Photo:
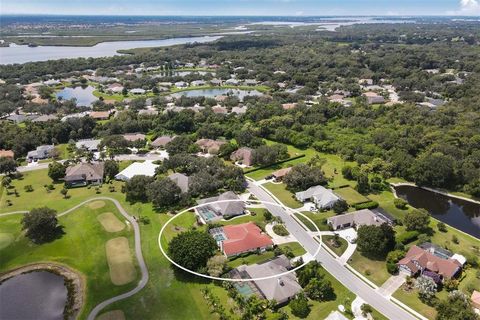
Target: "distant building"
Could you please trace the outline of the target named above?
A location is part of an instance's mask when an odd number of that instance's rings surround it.
[[[174,173],[167,177],[171,180],[179,187],[182,192],[183,193],[184,193],[188,192],[189,188],[189,177],[181,173]]]
[[[275,181],[278,182],[282,181],[285,176],[286,175],[291,171],[292,167],[286,167],[288,168],[283,168],[276,171],[272,173],[272,175]]]
[[[36,150],[30,151],[27,154],[27,159],[29,162],[34,161],[45,159],[50,157],[50,154],[54,148],[54,145],[43,145],[38,147],[37,146]]]
[[[369,91],[371,92],[366,92],[362,94],[367,98],[367,103],[370,104],[380,104],[385,103],[385,99],[383,96],[376,94],[378,93],[373,92]]]
[[[137,175],[142,175],[151,177],[155,176],[156,168],[160,166],[155,164],[150,160],[142,162],[135,162],[130,165],[115,176],[115,179],[125,181],[127,181]]]
[[[239,81],[235,79],[229,79],[225,81],[225,84],[228,85],[236,86],[239,85]]]
[[[221,146],[227,142],[225,141],[219,140],[205,139],[201,139],[195,142],[199,146],[203,153],[213,154],[217,154]]]
[[[37,117],[31,121],[33,122],[46,122],[54,120],[56,120],[59,118],[55,115],[42,115],[38,117]]]
[[[109,119],[111,115],[111,111],[91,111],[89,115],[90,117],[96,120],[107,120]]]
[[[334,229],[332,230],[338,230],[346,228],[353,227],[357,228],[364,225],[372,225],[379,226],[385,223],[393,226],[393,219],[386,215],[379,212],[367,209],[363,209],[354,212],[342,214],[331,217],[327,219],[327,223]]]
[[[113,93],[122,93],[124,86],[123,86],[119,83],[112,83],[114,84],[110,84],[107,88],[107,90]]]
[[[236,115],[245,114],[247,111],[247,107],[245,106],[236,106],[238,107],[233,107],[231,111],[233,113],[238,114]]]
[[[124,134],[123,137],[126,140],[132,142],[143,140],[147,139],[145,138],[147,137],[143,134],[139,133],[130,133],[128,134]]]
[[[99,139],[86,139],[84,140],[80,140],[77,142],[76,143],[76,148],[79,149],[87,149],[88,151],[95,152],[96,152],[100,149],[98,148],[101,142],[101,140]]]
[[[175,87],[179,88],[183,88],[188,87],[188,83],[187,83],[183,81],[180,81],[175,83]]]
[[[196,81],[192,81],[191,84],[193,86],[205,86],[206,84],[207,83],[203,80],[194,80]]]
[[[11,150],[7,150],[1,149],[0,152],[0,158],[3,157],[10,158],[14,158],[14,152]]]
[[[235,151],[231,154],[230,159],[235,162],[238,162],[245,166],[251,166],[253,163],[253,149],[246,147],[242,147]]]
[[[66,170],[66,174],[64,179],[67,186],[72,187],[80,186],[84,186],[88,184],[99,184],[103,183],[104,173],[104,165],[103,161],[98,163],[80,163],[76,165],[68,167]]]
[[[169,142],[173,140],[174,137],[172,136],[168,136],[164,135],[166,136],[161,136],[156,138],[151,144],[152,147],[157,148],[165,148],[165,147]]]
[[[273,246],[273,240],[266,234],[256,225],[252,222],[248,222],[243,224],[233,225],[229,225],[222,227],[214,228],[209,231],[216,240],[219,245],[222,252],[228,257],[236,256],[243,253],[259,251],[262,252]]]
[[[244,84],[247,86],[256,86],[258,83],[258,81],[254,79],[246,79],[245,81],[244,79]]]
[[[472,306],[477,309],[480,310],[480,292],[475,290],[473,290],[471,297]]]
[[[38,116],[39,115],[35,115],[17,114],[13,114],[9,116],[5,119],[12,122],[18,124],[22,123],[26,121],[31,121],[37,118]]]
[[[218,114],[228,114],[228,110],[227,108],[220,105],[216,105],[211,108],[213,113]]]
[[[242,295],[247,291],[247,296],[255,294],[262,299],[273,300],[277,302],[277,305],[284,305],[298,293],[302,290],[294,273],[290,273],[279,277],[273,277],[269,279],[246,282],[240,282],[236,285]],[[283,255],[279,256],[261,264],[246,265],[242,265],[230,272],[230,277],[237,279],[248,279],[263,278],[285,273],[292,268],[290,261]],[[241,290],[241,287],[249,286],[249,290]]]
[[[282,103],[282,107],[284,110],[288,110],[295,109],[298,105],[298,103],[284,103],[283,105]]]
[[[300,202],[304,202],[309,200],[315,203],[319,209],[328,209],[332,208],[335,203],[342,198],[338,196],[331,190],[319,185],[311,187],[303,192],[297,192],[295,195]]]
[[[131,89],[129,92],[134,95],[142,95],[146,93],[146,90],[139,88],[133,88],[135,89]]]

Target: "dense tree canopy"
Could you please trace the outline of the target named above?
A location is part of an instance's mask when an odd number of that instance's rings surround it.
[[[41,243],[48,242],[53,240],[61,234],[62,230],[58,223],[55,210],[45,207],[41,208],[36,208],[25,214],[22,220],[22,229],[26,231],[26,236],[31,239],[32,242],[37,243]]]
[[[217,248],[216,242],[210,234],[202,231],[186,231],[188,232],[183,232],[173,238],[169,243],[168,250],[170,257],[177,263],[182,266],[191,270],[197,271],[207,265],[207,261],[214,255]]]

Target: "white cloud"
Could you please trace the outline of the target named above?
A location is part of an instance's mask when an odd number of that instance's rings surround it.
[[[460,6],[459,10],[455,11],[451,11],[447,13],[449,14],[460,15],[465,15],[469,16],[478,15],[480,14],[480,4],[479,0],[460,0],[459,6],[460,4]]]

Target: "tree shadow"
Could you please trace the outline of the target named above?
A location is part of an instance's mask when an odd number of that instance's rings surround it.
[[[189,283],[204,284],[208,284],[212,283],[212,280],[208,279],[198,276],[194,275],[179,268],[174,265],[171,265],[176,281],[177,280],[183,283]]]
[[[31,238],[32,241],[36,244],[44,244],[49,243],[62,238],[66,233],[64,230],[64,226],[60,225],[58,225],[50,232],[39,237]]]

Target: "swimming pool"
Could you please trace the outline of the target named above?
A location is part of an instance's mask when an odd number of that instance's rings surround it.
[[[197,208],[198,213],[200,214],[203,219],[207,222],[217,218],[217,214],[209,207],[207,206],[205,207],[201,207]]]

